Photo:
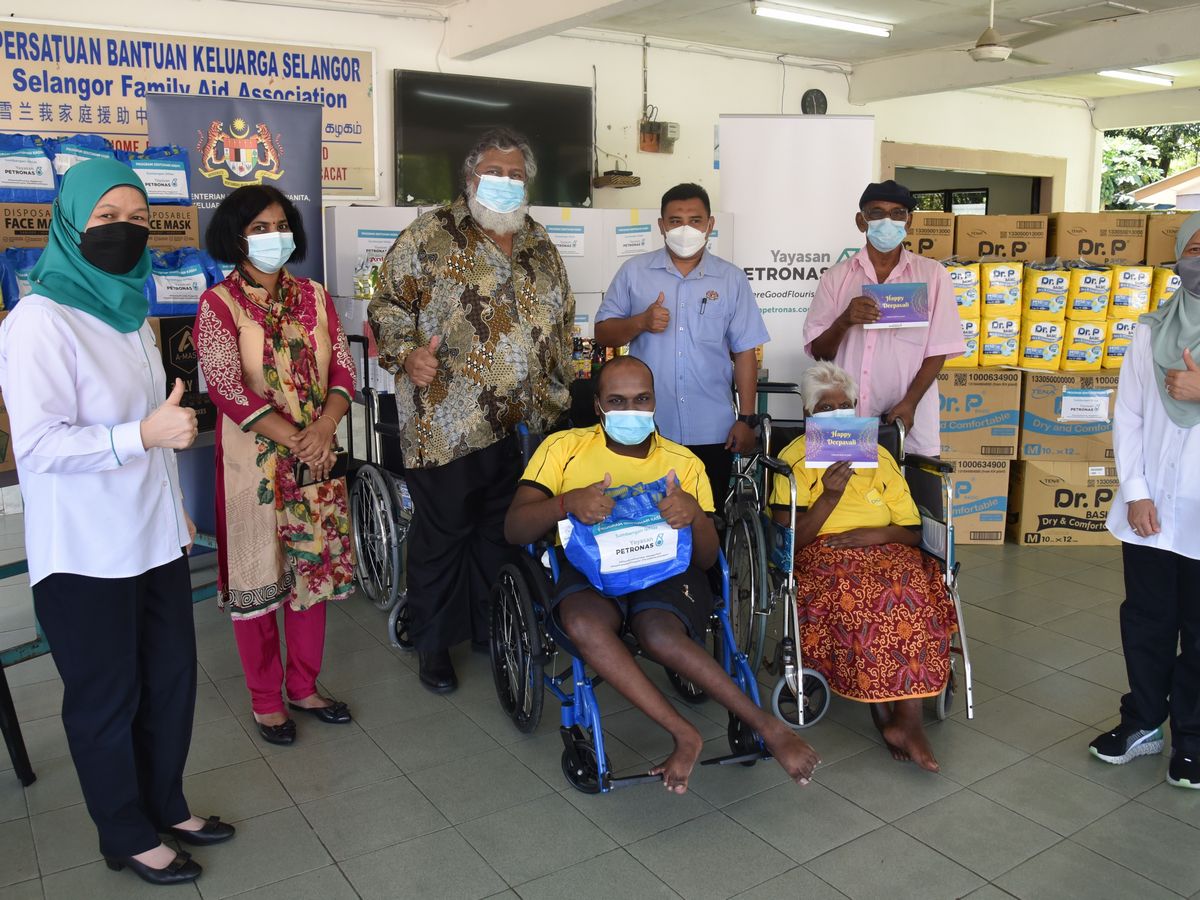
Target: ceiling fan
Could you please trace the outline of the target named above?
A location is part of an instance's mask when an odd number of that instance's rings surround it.
[[[1014,47],[1002,39],[994,27],[995,0],[991,0],[989,10],[989,25],[980,36],[973,47],[966,51],[973,61],[995,63],[1010,60],[1036,65],[1045,65],[1045,62],[1019,54],[1014,54]]]

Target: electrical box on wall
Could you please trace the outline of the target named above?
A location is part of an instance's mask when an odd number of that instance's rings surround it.
[[[679,124],[674,122],[662,122],[643,118],[639,125],[639,150],[643,152],[664,153],[673,153],[674,143],[678,140],[680,132]]]

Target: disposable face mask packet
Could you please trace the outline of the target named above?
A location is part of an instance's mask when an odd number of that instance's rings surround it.
[[[98,135],[82,134],[59,139],[51,138],[46,140],[45,145],[47,152],[51,159],[56,177],[56,183],[60,185],[62,176],[74,165],[89,159],[100,158],[116,159],[116,153],[108,140]]]
[[[198,309],[198,301],[203,292],[221,280],[219,267],[206,253],[194,248],[183,248],[167,253],[151,251],[152,270],[146,284],[145,292],[150,304],[149,314],[154,315],[194,315]]]
[[[191,205],[189,173],[190,167],[188,151],[176,145],[152,146],[141,152],[116,151],[116,158],[130,166],[138,175],[145,187],[149,201],[152,205]]]
[[[56,183],[54,169],[42,138],[34,135],[16,134],[0,134],[0,202],[19,203],[52,203],[56,195]]]
[[[8,248],[0,256],[0,285],[3,295],[4,309],[9,310],[14,309],[20,299],[31,293],[30,274],[42,253],[41,248]]]

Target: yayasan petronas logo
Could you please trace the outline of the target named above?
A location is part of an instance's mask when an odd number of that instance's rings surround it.
[[[200,154],[199,173],[208,178],[219,178],[225,186],[234,188],[250,184],[262,185],[264,179],[278,180],[284,173],[282,162],[282,148],[278,135],[273,135],[266,124],[259,122],[253,132],[245,119],[235,118],[227,132],[222,121],[212,121],[206,133],[202,132],[196,148]]]

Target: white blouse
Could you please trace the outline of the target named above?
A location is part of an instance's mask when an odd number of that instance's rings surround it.
[[[1121,370],[1114,414],[1114,448],[1120,485],[1107,519],[1107,530],[1124,542],[1157,548],[1200,560],[1200,426],[1181,428],[1168,417],[1159,392],[1157,371],[1153,363],[1149,325],[1138,324]],[[1160,525],[1160,534],[1140,537],[1134,533],[1128,522],[1127,503],[1148,498],[1154,501]]]
[[[114,579],[135,576],[178,558],[189,541],[174,451],[142,448],[139,423],[166,397],[165,374],[151,328],[145,322],[137,332],[121,333],[89,314],[36,294],[25,297],[0,327],[0,386],[10,419],[14,453],[25,510],[26,549],[31,585],[56,572]]]

